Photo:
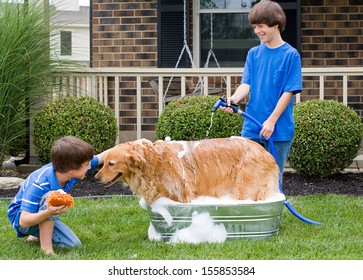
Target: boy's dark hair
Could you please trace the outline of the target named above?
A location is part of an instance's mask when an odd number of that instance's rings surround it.
[[[253,7],[249,13],[248,17],[250,24],[265,24],[270,27],[277,25],[280,31],[280,33],[284,31],[286,22],[286,18],[285,14],[283,10],[279,4],[273,1],[267,0],[262,0],[262,1],[253,6]]]
[[[52,147],[51,154],[51,158],[54,170],[60,173],[64,173],[70,170],[76,170],[80,168],[86,162],[92,160],[94,155],[95,151],[94,147],[88,143],[76,137],[72,136],[66,136],[57,140],[56,140]]]

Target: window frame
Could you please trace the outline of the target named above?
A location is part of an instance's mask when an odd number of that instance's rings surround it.
[[[60,32],[60,55],[63,56],[72,56],[72,31],[70,31],[64,30]],[[62,39],[68,39],[69,37],[70,42],[65,42]],[[67,36],[66,38],[62,37],[66,35]],[[67,44],[65,45],[64,43],[65,43]],[[69,47],[71,48],[68,48]]]
[[[193,46],[194,62],[196,66],[197,67],[201,67],[201,61],[200,46],[201,42],[200,29],[200,14],[210,14],[211,12],[214,14],[218,14],[234,13],[239,14],[246,13],[248,14],[250,10],[249,8],[231,9],[230,8],[226,9],[199,9],[200,5],[200,0],[196,1],[193,1],[193,9],[192,7],[193,15]],[[231,68],[235,68],[237,67],[233,67]]]

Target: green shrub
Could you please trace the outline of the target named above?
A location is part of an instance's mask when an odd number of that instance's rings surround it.
[[[156,139],[163,139],[167,136],[171,137],[172,140],[198,140],[206,138],[206,134],[211,122],[211,111],[212,107],[220,97],[215,96],[199,96],[195,97],[185,97],[173,101],[168,104],[160,116],[156,128]],[[240,135],[241,128],[243,123],[243,118],[235,114],[231,115],[220,110],[217,110],[214,115],[213,120],[213,124],[208,136],[208,138],[220,138]]]
[[[330,100],[312,100],[297,104],[294,108],[295,129],[295,133],[291,151],[289,157],[289,163],[296,171],[306,176],[323,178],[338,173],[348,167],[357,155],[363,135],[363,125],[358,115],[350,108],[339,102]]]
[[[50,152],[54,141],[63,136],[70,135],[78,137],[94,146],[96,153],[99,153],[115,145],[115,141],[117,136],[118,131],[113,111],[108,107],[100,103],[96,100],[90,97],[66,97],[50,103],[40,111],[36,115],[34,119],[34,142],[36,153],[42,163],[50,162]]]

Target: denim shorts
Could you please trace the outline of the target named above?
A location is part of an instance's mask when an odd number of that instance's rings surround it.
[[[275,147],[276,156],[275,160],[279,167],[280,172],[280,176],[279,180],[282,185],[282,180],[284,169],[289,153],[291,149],[292,141],[273,141],[274,149]],[[265,140],[255,139],[250,139],[262,145],[265,149],[271,153],[269,142]]]
[[[81,242],[72,230],[59,219],[59,215],[55,215],[48,218],[55,221],[54,226],[52,237],[52,241],[53,245],[60,248],[80,246]],[[40,236],[39,229],[39,225],[35,225],[25,228],[19,227],[18,230],[21,233],[25,235],[30,235],[35,236],[39,238]],[[39,212],[45,210],[47,206],[45,202],[47,197],[49,196],[50,192],[44,194],[40,203]]]

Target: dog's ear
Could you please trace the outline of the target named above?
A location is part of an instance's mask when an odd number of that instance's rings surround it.
[[[128,153],[126,156],[126,163],[128,167],[138,167],[140,166],[142,162],[139,156],[134,154]]]
[[[126,156],[126,161],[128,166],[131,167],[139,167],[143,166],[146,161],[144,157],[144,152],[142,148],[140,147],[135,147],[133,150],[128,152]]]

